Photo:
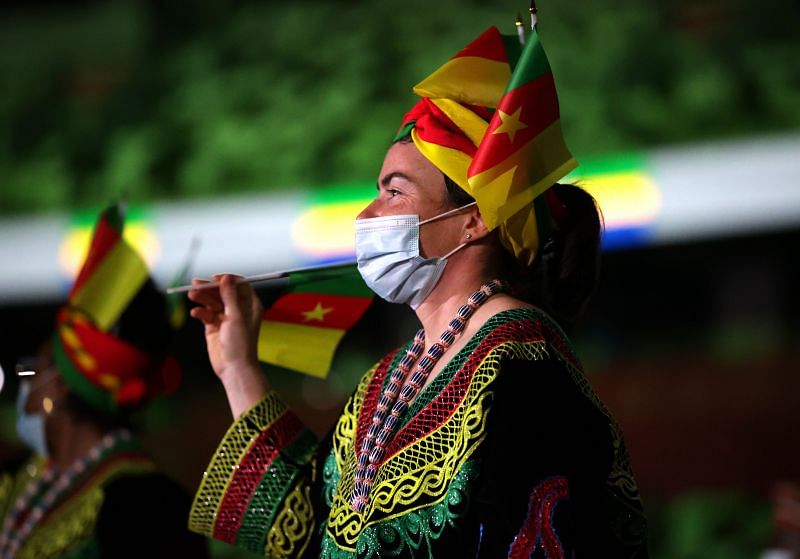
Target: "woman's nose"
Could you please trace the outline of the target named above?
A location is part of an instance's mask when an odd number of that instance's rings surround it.
[[[368,218],[379,217],[378,207],[378,200],[373,200],[357,215],[356,219],[364,219]]]

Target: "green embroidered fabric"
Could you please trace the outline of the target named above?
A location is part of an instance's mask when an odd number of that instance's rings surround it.
[[[371,559],[398,556],[407,557],[427,551],[430,557],[431,542],[441,537],[446,528],[454,526],[457,520],[465,516],[469,503],[469,496],[477,476],[478,468],[474,461],[467,461],[456,474],[449,486],[445,498],[439,503],[388,519],[365,528],[358,539],[355,552],[346,551],[338,547],[327,533],[323,534],[320,559]],[[332,473],[325,480],[326,498],[334,489],[338,476]],[[326,471],[331,459],[326,462]],[[335,471],[335,461],[331,464]]]

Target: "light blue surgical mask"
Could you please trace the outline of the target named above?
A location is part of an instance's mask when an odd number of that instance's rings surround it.
[[[45,431],[45,422],[46,416],[42,413],[26,413],[26,404],[31,392],[31,383],[27,380],[23,380],[20,384],[17,400],[17,412],[16,427],[17,433],[24,444],[34,452],[47,458],[48,454]]]
[[[418,215],[397,215],[360,219],[356,220],[355,246],[358,269],[366,284],[378,295],[389,302],[407,304],[416,310],[427,297],[439,281],[449,257],[467,244],[462,243],[442,257],[423,258],[419,253],[420,225],[449,216],[475,204],[471,203],[420,222]]]

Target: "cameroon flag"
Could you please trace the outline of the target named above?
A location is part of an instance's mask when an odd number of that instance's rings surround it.
[[[68,296],[70,306],[79,309],[90,317],[101,330],[108,331],[117,321],[130,302],[147,280],[149,275],[147,265],[140,256],[122,237],[123,218],[120,206],[115,204],[103,211],[96,226],[85,262]]]
[[[422,97],[434,99],[450,99],[463,104],[484,107],[495,107],[511,78],[511,72],[521,52],[521,47],[518,37],[501,34],[493,25],[451,59],[413,88],[414,93]]]
[[[536,32],[532,30],[502,98],[497,106],[481,143],[468,169],[470,192],[477,202],[486,225],[491,229],[506,221],[578,165],[565,144],[560,123],[560,114],[554,81],[550,66]]]
[[[495,27],[491,27],[436,71],[414,87],[414,92],[423,98],[405,117],[398,137],[410,134],[420,152],[475,199],[487,226],[492,229],[501,225],[507,230],[518,231],[512,237],[523,240],[526,247],[535,250],[538,245],[538,232],[549,227],[548,204],[540,195],[577,165],[566,146],[562,135],[556,89],[548,60],[535,31],[531,32],[524,47],[520,46],[518,37],[502,35]],[[528,211],[533,200],[537,206],[534,212]]]
[[[259,334],[258,355],[261,361],[295,370],[320,378],[327,377],[336,348],[347,330],[357,322],[372,301],[373,293],[364,283],[356,267],[351,266],[294,272],[289,275],[289,290],[265,311]]]
[[[413,88],[414,93],[422,97],[418,104],[405,116],[398,138],[410,133],[416,146],[422,154],[467,192],[472,193],[468,179],[468,170],[485,134],[494,108],[499,102],[512,76],[512,70],[520,54],[519,38],[502,35],[496,27],[490,27],[455,56]]]
[[[54,358],[70,390],[96,410],[112,415],[123,409],[134,409],[151,397],[173,391],[180,383],[180,367],[173,358],[164,356],[168,340],[162,335],[166,330],[163,299],[150,279],[147,265],[137,252],[123,238],[123,213],[120,204],[114,204],[101,213],[95,226],[85,261],[69,294],[67,302],[57,313],[54,341]]]

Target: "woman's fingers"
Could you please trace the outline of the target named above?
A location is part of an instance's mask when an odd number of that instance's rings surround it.
[[[227,274],[219,277],[220,286],[219,292],[226,314],[233,317],[240,317],[243,309],[243,303],[249,295],[252,288],[249,284],[243,283],[239,285],[238,281],[241,277]]]
[[[260,299],[258,297],[252,296],[250,302],[250,307],[251,319],[255,325],[260,325],[264,311],[264,309]]]
[[[192,301],[207,308],[211,309],[216,312],[221,312],[225,309],[219,292],[219,288],[206,288],[202,289],[192,290],[188,292],[188,298]],[[210,283],[209,281],[198,279],[193,279],[191,284],[199,286]]]
[[[220,321],[220,313],[216,312],[204,307],[195,307],[190,310],[190,316],[201,321],[205,324],[210,325],[217,325]]]
[[[201,289],[190,290],[188,293],[188,298],[194,302],[206,306],[222,307],[222,303],[218,288],[207,288]],[[201,286],[210,283],[209,281],[200,279],[192,279],[192,286]]]
[[[251,285],[240,281],[242,276],[228,274],[219,274],[212,277],[212,281],[219,283],[219,287],[195,290],[189,291],[189,298],[200,306],[193,308],[190,315],[208,324],[218,324],[226,317],[235,321],[242,320],[245,324],[250,325],[255,321],[260,320],[262,309],[261,305]],[[198,286],[209,283],[208,281],[195,279],[191,283]]]

